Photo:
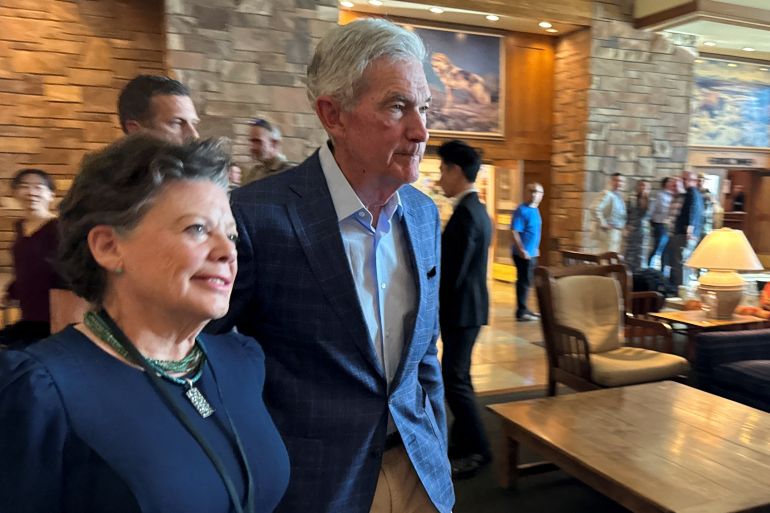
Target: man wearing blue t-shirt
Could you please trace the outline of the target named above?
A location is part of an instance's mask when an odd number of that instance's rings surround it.
[[[536,320],[539,316],[528,309],[526,304],[528,291],[532,282],[533,271],[537,264],[542,228],[542,220],[538,207],[543,198],[544,190],[540,183],[530,183],[526,189],[526,201],[519,206],[514,213],[511,226],[513,239],[512,252],[517,271],[516,293],[517,297],[516,320],[521,321],[529,321]]]

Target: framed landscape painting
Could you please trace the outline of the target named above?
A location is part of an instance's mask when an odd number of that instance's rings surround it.
[[[428,128],[432,134],[463,137],[502,138],[504,134],[504,72],[504,38],[498,35],[412,25],[404,25],[408,29],[419,35],[423,40],[427,49],[427,57],[423,65],[432,96],[432,102],[428,117]]]
[[[694,66],[694,85],[691,97],[689,144],[726,147],[748,147],[765,148],[770,147],[770,78],[766,67],[754,63],[734,62],[712,59],[700,59]]]

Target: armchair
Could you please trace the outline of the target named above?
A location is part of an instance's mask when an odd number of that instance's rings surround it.
[[[579,391],[634,384],[674,378],[686,373],[689,365],[685,359],[672,354],[672,335],[670,326],[660,322],[634,317],[625,310],[630,303],[629,283],[630,277],[627,268],[621,264],[607,265],[587,265],[558,268],[538,267],[535,271],[535,285],[542,318],[542,325],[549,367],[548,394],[555,395],[557,381]]]
[[[698,333],[695,343],[695,357],[693,366],[695,385],[703,390],[765,411],[770,412],[770,328],[753,330]]]

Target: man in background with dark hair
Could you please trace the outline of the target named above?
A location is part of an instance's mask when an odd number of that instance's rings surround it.
[[[146,75],[137,75],[122,90],[118,100],[118,111],[121,127],[124,133],[129,134],[144,131],[161,139],[181,145],[188,139],[197,139],[199,135],[197,129],[199,119],[188,88],[178,81],[164,76]]]
[[[673,287],[677,287],[682,284],[689,285],[690,270],[683,265],[700,239],[703,223],[704,202],[701,194],[697,187],[697,177],[694,172],[687,170],[682,173],[682,182],[685,188],[685,192],[681,206],[673,222],[673,234],[669,243],[671,259],[670,263],[671,267],[670,280]]]
[[[669,228],[667,223],[671,206],[677,187],[676,179],[669,177],[664,177],[661,182],[661,189],[657,192],[652,201],[650,206],[649,213],[653,239],[652,249],[649,255],[648,262],[648,267],[652,267],[654,256],[660,256],[660,269],[663,270],[668,263],[664,261],[665,250],[669,240],[668,234]]]
[[[250,140],[252,157],[255,161],[255,166],[243,173],[242,185],[279,173],[293,167],[293,163],[288,162],[286,158],[280,151],[281,134],[278,128],[265,119],[259,118],[250,121]]]
[[[482,326],[488,324],[489,297],[486,283],[488,254],[492,230],[490,219],[474,185],[481,163],[480,155],[464,142],[455,140],[444,143],[437,151],[441,159],[439,183],[447,197],[454,199],[454,211],[445,228],[442,237],[440,293],[440,326],[443,344],[442,368],[446,400],[454,416],[449,436],[449,455],[454,479],[470,478],[492,459],[490,447],[478,409],[470,374],[471,355],[473,346]]]
[[[188,88],[181,83],[168,77],[152,75],[138,75],[128,82],[121,91],[117,104],[121,128],[125,134],[144,132],[165,141],[176,144],[183,144],[187,139],[198,139],[197,126],[199,119]],[[50,296],[51,310],[51,333],[64,329],[68,324],[81,322],[84,314],[90,307],[86,301],[68,290],[53,289]]]

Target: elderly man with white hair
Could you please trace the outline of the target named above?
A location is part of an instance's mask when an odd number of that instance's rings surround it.
[[[426,50],[418,36],[384,20],[368,19],[335,28],[319,43],[307,74],[308,96],[330,140],[298,167],[238,189],[232,193],[232,206],[240,237],[238,248],[239,269],[228,315],[211,329],[237,331],[255,337],[264,348],[267,370],[264,399],[289,450],[292,481],[277,512],[450,512],[455,501],[447,452],[447,433],[441,373],[437,357],[440,222],[435,203],[409,184],[417,179],[428,136],[426,118],[431,96],[422,65]]]

